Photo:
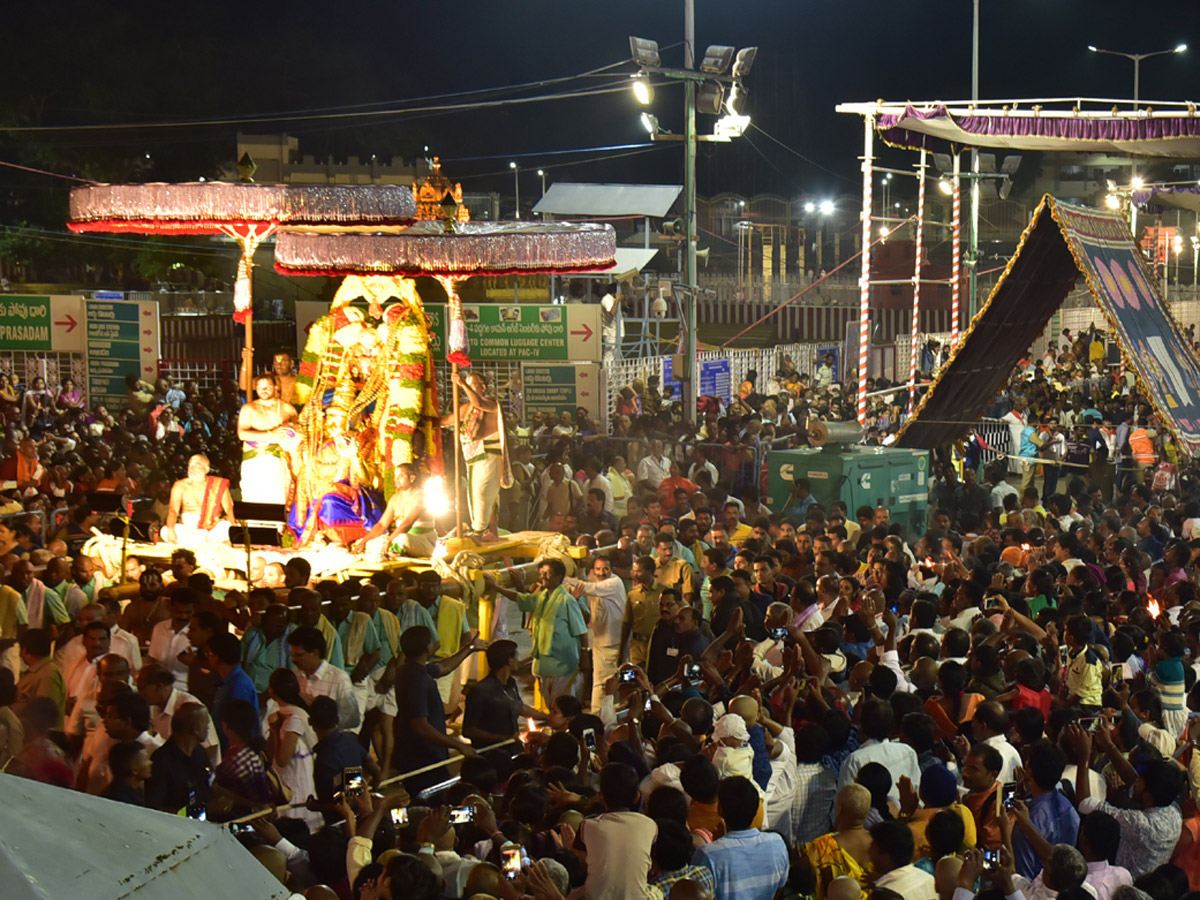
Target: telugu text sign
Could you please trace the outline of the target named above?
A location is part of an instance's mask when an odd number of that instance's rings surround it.
[[[599,305],[577,304],[541,306],[529,304],[463,305],[470,347],[470,355],[473,360],[570,360],[598,362],[601,358],[600,311]],[[433,349],[436,356],[444,353],[446,326],[446,306],[430,305],[425,308],[432,321]]]
[[[523,405],[526,421],[534,412],[560,414],[565,411],[574,415],[579,406],[587,409],[593,423],[600,418],[600,403],[599,366],[595,364],[549,364],[523,363],[521,367],[523,391]]]
[[[49,296],[7,296],[0,299],[0,350],[46,351],[51,349],[51,305]]]
[[[121,407],[127,403],[125,377],[132,374],[142,380],[153,381],[157,373],[159,338],[157,307],[156,303],[140,301],[107,301],[87,300],[84,307],[88,395],[90,403]]]

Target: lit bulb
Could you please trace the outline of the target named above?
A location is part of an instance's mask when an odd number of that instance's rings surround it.
[[[1144,184],[1144,180],[1139,176],[1134,176],[1131,180],[1131,184],[1134,189],[1141,189]]]
[[[1120,205],[1120,201],[1118,196],[1110,193],[1111,194],[1106,195],[1105,204],[1108,209],[1115,210],[1119,209]]]

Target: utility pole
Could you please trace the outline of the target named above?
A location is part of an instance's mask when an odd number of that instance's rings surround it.
[[[971,207],[967,266],[969,271],[968,324],[978,310],[978,287],[977,282],[978,260],[978,241],[980,194],[978,149],[974,146],[971,151],[970,166],[973,177],[971,187]],[[973,105],[977,105],[979,98],[979,46],[980,24],[980,0],[973,0],[972,69],[971,97]]]
[[[684,259],[684,275],[687,288],[686,339],[684,350],[686,378],[682,383],[687,386],[683,397],[685,422],[694,426],[697,421],[697,401],[699,394],[699,375],[697,361],[697,329],[698,311],[697,307],[696,208],[696,80],[689,78],[684,81],[685,115],[684,148],[684,218],[685,230]],[[684,69],[695,70],[695,33],[694,0],[684,0]]]

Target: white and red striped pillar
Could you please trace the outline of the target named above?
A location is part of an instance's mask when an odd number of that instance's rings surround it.
[[[953,155],[952,194],[952,254],[951,277],[951,350],[957,346],[960,326],[961,252],[961,200],[960,155],[956,151]]]
[[[913,281],[913,302],[911,332],[909,394],[909,407],[911,411],[915,405],[915,393],[918,365],[918,345],[920,325],[919,316],[920,306],[921,277],[926,179],[927,151],[923,148],[920,152],[920,160],[917,175],[918,190],[917,203],[917,215],[915,241],[915,257]]]
[[[857,420],[865,427],[867,412],[866,384],[869,359],[871,280],[870,273],[872,236],[871,231],[873,200],[873,136],[875,120],[872,114],[864,117],[864,154],[862,160],[863,186],[860,293]]]

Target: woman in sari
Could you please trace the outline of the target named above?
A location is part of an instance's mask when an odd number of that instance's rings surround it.
[[[964,665],[948,659],[938,669],[939,694],[928,699],[924,707],[925,712],[933,718],[936,726],[936,738],[942,740],[950,740],[958,734],[963,725],[972,721],[978,704],[986,700],[982,694],[965,692],[969,675]]]
[[[815,896],[820,900],[825,898],[830,883],[842,876],[853,878],[865,891],[869,890],[873,875],[869,854],[871,839],[864,823],[871,807],[871,796],[868,789],[858,784],[849,784],[838,793],[835,806],[837,831],[826,834],[805,845],[802,865],[805,861],[814,874],[816,886]]]

